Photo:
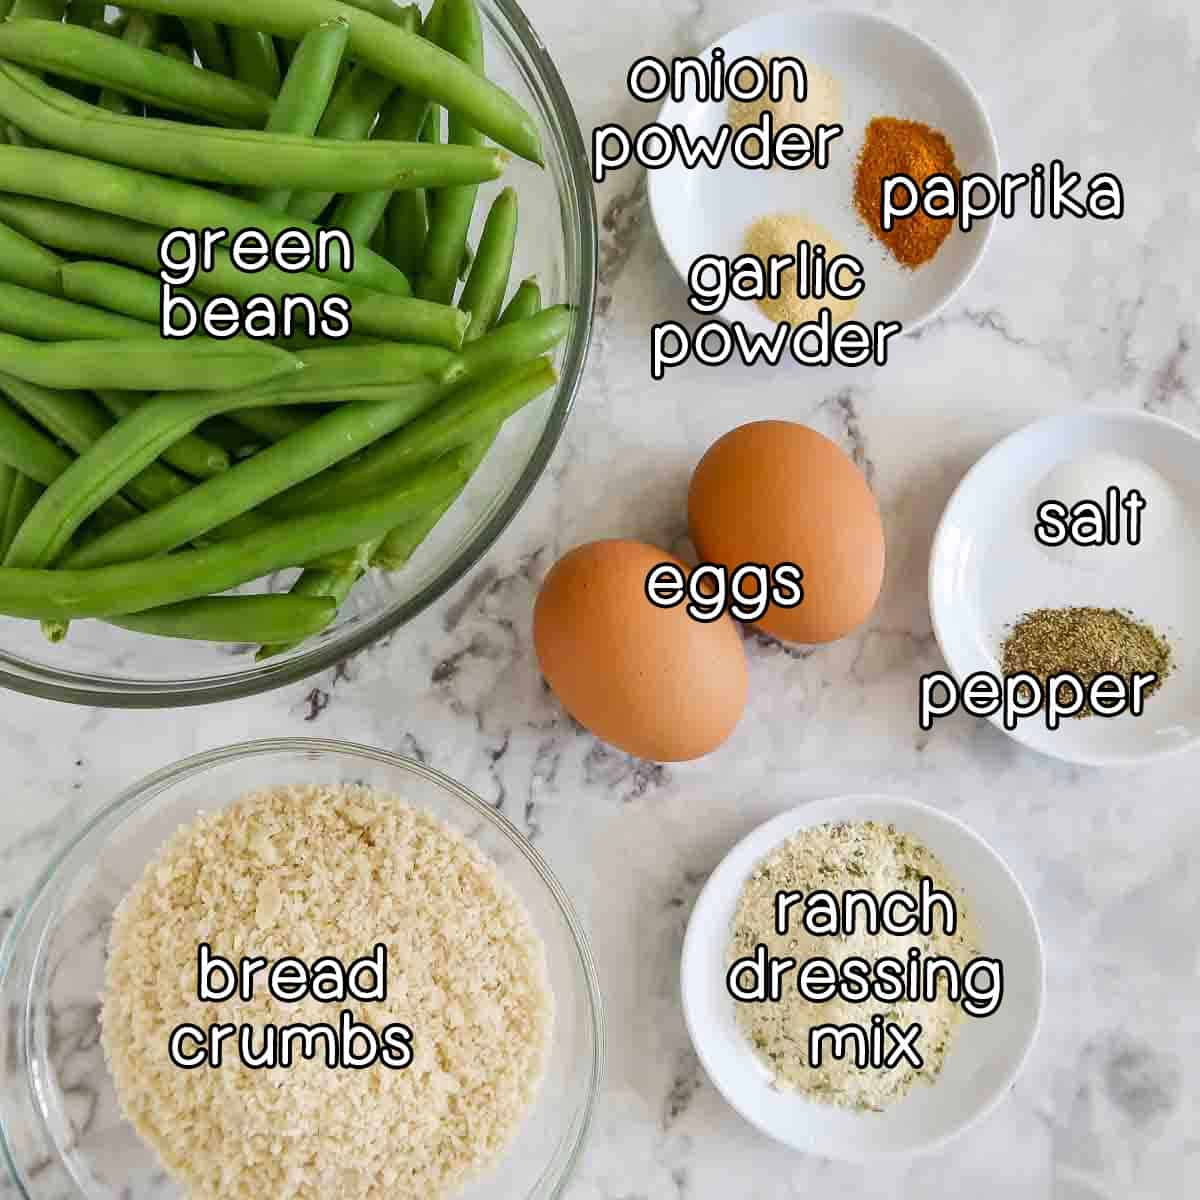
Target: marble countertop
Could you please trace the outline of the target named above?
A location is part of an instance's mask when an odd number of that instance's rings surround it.
[[[70,708],[8,695],[0,699],[0,754],[7,800],[0,808],[0,917],[10,911],[58,842],[88,814],[145,773],[193,752],[248,738],[310,734],[369,742],[413,755],[458,777],[504,811],[544,852],[576,901],[594,940],[608,1010],[610,1049],[601,1109],[568,1200],[914,1200],[918,1199],[1136,1200],[1184,1196],[1200,1177],[1200,812],[1195,755],[1128,772],[1071,768],[1024,750],[985,723],[954,717],[921,734],[915,718],[916,676],[941,665],[927,610],[925,576],[933,526],[963,472],[992,442],[1037,417],[1092,404],[1146,409],[1200,429],[1200,373],[1195,362],[1200,172],[1195,119],[1200,92],[1200,9],[1172,0],[1086,2],[893,0],[873,7],[943,45],[985,97],[1009,169],[1062,156],[1077,170],[1115,170],[1127,188],[1127,215],[1120,223],[1002,221],[981,270],[951,310],[874,372],[682,368],[650,383],[646,331],[653,321],[685,314],[684,291],[661,252],[646,210],[644,178],[633,169],[602,188],[602,285],[597,339],[576,414],[555,462],[517,522],[465,583],[401,635],[324,675],[265,697],[190,712],[124,713]],[[982,1125],[932,1158],[868,1169],[793,1155],[753,1131],[714,1092],[690,1048],[677,999],[677,959],[690,906],[712,866],[753,824],[806,798],[867,789],[914,795],[965,819],[998,847],[1030,891],[1050,954],[1046,1023],[1029,1065],[1010,1096]],[[542,685],[530,647],[530,610],[540,579],[558,555],[579,541],[618,533],[677,547],[685,536],[683,502],[689,471],[710,442],[737,423],[766,415],[806,421],[838,440],[867,472],[884,510],[891,559],[883,599],[868,628],[842,644],[811,651],[751,637],[751,707],[731,743],[703,763],[669,767],[634,761],[598,743],[564,717]],[[584,126],[649,118],[623,91],[626,68],[639,53],[688,53],[781,0],[610,0],[605,5],[529,0],[527,7],[567,80]]]

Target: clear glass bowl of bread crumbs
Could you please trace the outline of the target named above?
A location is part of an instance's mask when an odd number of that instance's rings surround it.
[[[496,811],[447,776],[384,751],[330,742],[280,739],[213,751],[159,772],[118,798],[71,840],[15,916],[0,952],[0,1151],[21,1200],[218,1200],[269,1195],[274,1200],[491,1200],[549,1200],[562,1194],[584,1142],[596,1100],[603,1049],[601,1002],[591,951],[570,902],[538,852]],[[237,982],[243,990],[225,1000],[223,968],[209,968],[204,1002],[198,988],[200,944],[235,969],[258,955],[270,964]],[[295,992],[271,972],[287,969],[306,975]]]
[[[39,621],[0,616],[0,685],[47,698],[106,707],[168,707],[216,702],[275,689],[317,673],[409,623],[466,576],[516,516],[540,479],[567,423],[581,379],[591,338],[598,261],[595,202],[584,140],[565,86],[540,37],[514,0],[479,0],[487,75],[531,113],[543,145],[544,168],[511,154],[500,178],[479,188],[469,245],[477,247],[491,206],[504,189],[512,188],[518,201],[518,230],[506,306],[523,280],[536,278],[543,307],[570,306],[569,329],[550,354],[558,381],[509,418],[464,490],[424,539],[403,545],[394,560],[381,562],[357,582],[330,625],[308,640],[260,658],[258,645],[247,642],[210,642],[146,635],[97,620],[74,620],[62,642],[52,642]],[[287,592],[300,573],[294,569],[272,574],[242,588],[243,593]],[[237,432],[225,421],[224,436]]]

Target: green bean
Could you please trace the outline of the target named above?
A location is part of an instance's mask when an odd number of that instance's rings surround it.
[[[277,97],[282,80],[280,64],[271,35],[256,30],[233,27],[228,32],[235,78],[270,97]]]
[[[381,539],[374,540],[353,550],[346,565],[330,570],[320,569],[305,569],[290,590],[290,595],[297,597],[324,598],[334,607],[323,629],[331,624],[353,589],[368,569],[371,554]],[[256,661],[262,661],[294,650],[305,639],[293,636],[286,639],[265,639],[256,656]]]
[[[40,622],[41,631],[45,639],[52,644],[56,645],[62,643],[69,634],[69,622],[53,619],[55,620],[44,620]]]
[[[152,323],[156,331],[161,317],[161,285],[158,280],[141,272],[109,263],[89,261],[65,263],[58,274],[62,291],[67,298],[77,302],[105,308],[145,323]]]
[[[334,96],[318,128],[318,136],[329,140],[356,141],[366,140],[383,106],[396,87],[394,82],[376,74],[365,66],[358,66],[349,75]],[[334,190],[299,192],[290,199],[287,212],[305,220],[316,220],[329,205],[335,194]]]
[[[477,378],[503,362],[514,363],[551,349],[565,337],[569,329],[569,309],[562,307],[551,311],[538,320],[542,305],[541,289],[535,277],[522,282],[509,305],[489,335],[473,343],[463,355],[469,378]],[[371,565],[387,571],[398,571],[404,567],[456,500],[457,495],[443,507],[389,533],[370,555]],[[466,450],[469,471],[472,475],[486,456],[500,432],[498,425],[485,433]]]
[[[131,411],[68,467],[47,490],[10,549],[7,565],[36,567],[51,565],[65,550],[76,530],[105,500],[115,495],[168,447],[212,417],[243,408],[272,403],[271,396],[257,392],[200,392],[165,393]]]
[[[20,473],[14,468],[5,463],[0,463],[0,562],[8,549],[7,532],[7,516]]]
[[[474,185],[441,190],[432,213],[426,242],[423,270],[416,292],[423,298],[448,303],[453,297],[463,253],[471,226],[478,190]],[[484,65],[482,30],[478,10],[473,0],[448,0],[437,24],[439,43],[475,73],[482,76]],[[449,116],[447,138],[449,142],[470,146],[482,145],[483,136],[466,116],[451,109]]]
[[[433,146],[439,146],[444,144],[444,139],[442,131],[442,109],[432,105],[419,139],[422,144]],[[426,201],[427,215],[431,219],[436,206],[437,192],[430,189],[426,194]]]
[[[0,389],[39,425],[76,454],[82,454],[104,435],[115,423],[103,407],[84,392],[49,389],[0,373]]]
[[[255,643],[283,639],[305,640],[324,629],[337,613],[334,601],[326,598],[293,594],[287,595],[217,596],[182,602],[133,614],[110,618],[109,623],[134,632],[166,637],[226,643]]]
[[[566,306],[555,306],[522,320],[498,325],[486,336],[465,347],[460,357],[464,380],[481,380],[492,376],[495,372],[532,359],[553,350],[569,333],[571,325],[571,310]]]
[[[37,19],[53,22],[60,22],[66,13],[68,5],[66,0],[15,0],[8,15],[8,20],[29,19]]]
[[[83,26],[108,35],[110,32],[105,23],[105,6],[102,0],[70,0],[65,17],[67,24]],[[65,79],[56,79],[55,85],[83,100],[89,102],[95,99],[95,89]]]
[[[0,374],[0,388],[40,425],[77,454],[83,454],[112,427],[113,421],[101,405],[85,393],[45,389]],[[123,491],[135,503],[145,509],[157,508],[191,491],[193,484],[159,462],[153,462],[127,483]]]
[[[518,206],[515,190],[508,188],[502,191],[491,207],[480,241],[474,264],[459,301],[460,307],[472,313],[472,323],[465,338],[469,341],[475,341],[490,329],[500,314],[507,291],[515,249],[518,220]]]
[[[157,328],[132,319],[11,284],[0,282],[0,331],[42,341],[57,341],[103,339],[154,338],[157,334]]]
[[[513,319],[503,329],[499,324],[486,336],[466,347],[459,358],[464,372],[460,383],[492,379],[499,372],[511,369],[555,348],[569,332],[571,319],[570,308],[561,305],[540,313],[540,289],[533,280],[524,283],[510,308],[516,310]],[[309,566],[337,573],[349,567],[349,557],[340,554],[335,562],[310,563]],[[498,426],[483,434],[484,454],[498,433]],[[388,558],[394,562],[398,555],[389,551]],[[530,312],[531,316],[517,316]]]
[[[102,0],[70,0],[65,18],[69,23],[93,27],[104,22],[106,5]]]
[[[461,457],[468,479],[462,488],[441,505],[394,529],[374,547],[368,559],[370,565],[388,572],[396,572],[406,567],[417,551],[461,496],[463,490],[490,450],[499,432],[499,427],[495,427],[462,449]]]
[[[210,547],[151,560],[87,570],[52,570],[6,567],[0,570],[0,613],[37,620],[112,617],[224,592],[289,566],[304,555],[321,556],[382,536],[387,530],[440,503],[464,483],[465,467],[453,457],[428,465],[368,499],[332,511],[281,521],[262,531]]]
[[[246,409],[231,416],[231,421],[268,443],[281,441],[312,424],[313,417],[299,409],[280,407],[274,408],[266,408]]]
[[[242,461],[258,453],[263,447],[262,440],[231,417],[222,415],[207,419],[199,428],[199,433],[206,439],[221,447],[227,454],[233,464]]]
[[[164,448],[160,456],[164,462],[194,479],[205,480],[228,470],[231,465],[230,457],[224,449],[196,433],[186,435]],[[97,397],[108,412],[117,419],[122,419],[151,399],[147,394],[104,389],[96,392]]]
[[[277,35],[297,39],[321,22],[342,16],[351,22],[350,57],[393,81],[446,107],[450,112],[461,112],[471,125],[522,157],[539,164],[543,161],[540,140],[533,120],[520,104],[496,85],[426,39],[336,0],[197,0],[140,0],[142,8],[180,17],[202,16],[226,25],[265,30]]]
[[[184,19],[183,24],[193,48],[205,68],[226,76],[231,75],[233,69],[227,45],[221,29],[211,21],[201,18]]]
[[[459,497],[456,495],[437,508],[424,515],[402,525],[391,531],[375,548],[368,561],[370,566],[389,573],[395,573],[407,566],[416,552],[454,505]]]
[[[216,191],[126,168],[56,152],[0,146],[0,185],[7,191],[78,205],[166,229],[258,228],[274,239],[289,229],[299,228],[315,241],[321,234],[317,227]],[[361,247],[355,254],[354,284],[402,296],[409,292],[406,278],[384,259]],[[343,283],[348,274],[331,263],[328,272],[320,272],[315,263],[312,270]]]
[[[0,462],[6,463],[37,484],[48,487],[72,465],[72,458],[47,436],[28,422],[0,394]],[[98,511],[97,515],[106,526],[114,527],[138,515],[138,510],[123,497],[115,496]]]
[[[355,289],[339,291],[335,286],[318,280],[310,289],[306,283],[306,293],[315,297],[344,294],[353,300],[351,319],[356,328],[392,339],[410,339],[453,350],[460,346],[470,318],[457,309],[408,298],[361,292]],[[112,305],[131,315],[149,313],[151,304],[158,304],[160,284],[149,276],[91,262],[64,265],[62,276],[64,288],[74,297]],[[263,294],[281,297],[294,293],[295,286],[283,272],[274,273],[271,268],[250,277],[236,270],[227,256],[216,254],[214,271],[198,276],[194,284],[218,294],[244,294],[244,299]],[[110,251],[145,260],[157,252],[152,235],[140,245],[136,236],[112,242]],[[105,254],[106,249],[92,241],[88,249]],[[220,291],[225,282],[230,286],[226,293]],[[328,346],[328,341],[323,339],[318,344]],[[5,207],[0,197],[0,211]]]
[[[436,400],[441,391],[431,383],[404,398],[388,402],[344,406],[312,423],[302,430],[176,500],[150,512],[89,543],[69,556],[63,565],[69,567],[95,567],[153,557],[190,543],[295,485],[352,456],[413,419]]]
[[[0,9],[7,9],[7,20],[24,20],[31,19],[57,23],[65,19],[65,13],[68,7],[68,0],[5,0]],[[73,81],[62,79],[54,79],[56,86],[75,92],[81,100],[87,100],[86,89]],[[33,145],[17,129],[9,129],[7,139],[9,143],[15,145]]]
[[[323,388],[332,396],[365,384],[390,385],[430,379],[440,382],[455,382],[464,372],[460,355],[443,348],[419,344],[385,343],[363,347],[326,346],[300,352],[299,357],[306,366],[302,376],[293,382],[305,391]],[[268,390],[279,390],[272,383]]]
[[[5,554],[26,519],[42,493],[42,486],[23,474],[16,472],[13,486],[0,526],[0,546]]]
[[[99,341],[64,341],[46,345],[0,333],[0,371],[46,387],[72,389],[98,388],[149,391],[222,391],[250,387],[301,370],[302,362],[287,352],[265,344],[199,341],[172,343],[153,338]]]
[[[293,58],[266,127],[268,132],[308,136],[314,134],[329,103],[349,39],[349,22],[340,19],[324,24],[306,34]],[[286,210],[292,194],[291,189],[283,187],[269,187],[254,190],[248,197],[265,207],[281,212]]]
[[[63,259],[4,224],[0,224],[0,279],[50,295],[62,294],[58,271]]]
[[[331,226],[345,230],[357,244],[368,244],[377,232],[392,199],[397,193],[389,189],[351,194],[342,197],[330,221]],[[377,140],[409,142],[416,142],[428,115],[429,103],[425,98],[409,93],[396,93],[384,108],[374,135]],[[414,195],[418,190],[412,189],[405,194]]]
[[[133,45],[128,39],[117,40],[89,28],[33,20],[9,21],[0,26],[0,55],[8,61],[96,86],[159,108],[191,114],[222,124],[262,126],[270,114],[271,96],[243,83],[158,52]]]
[[[447,0],[434,0],[424,20],[422,32],[425,38],[440,44],[442,29]]]
[[[429,147],[383,142],[342,142],[256,130],[239,130],[117,115],[81,102],[17,66],[0,62],[0,114],[44,143],[58,149],[156,173],[240,187],[336,188],[341,192],[421,186],[430,179],[437,183],[492,180],[503,172],[506,156],[492,147],[474,151],[440,149],[431,156]],[[239,228],[249,223],[244,217],[225,226]],[[159,222],[174,227],[168,215]]]
[[[416,5],[404,6],[399,4],[394,0],[347,0],[348,7],[372,14],[377,17],[395,24],[400,23],[401,14],[411,13],[415,8],[419,26],[419,9]]]
[[[529,277],[520,284],[509,304],[496,324],[496,329],[529,319],[537,315],[542,308],[542,298],[540,286],[536,277]]]
[[[49,485],[71,465],[71,457],[52,440],[22,417],[4,396],[0,394],[0,461],[26,475],[39,484]]]
[[[104,262],[82,260],[63,264],[59,271],[60,285],[65,296],[80,303],[104,308],[152,325],[155,332],[159,331],[162,318],[162,281],[144,272]],[[187,297],[201,310],[206,302],[204,295],[189,289],[172,288],[172,295]],[[146,241],[157,240],[152,234]]]
[[[192,52],[179,44],[173,43],[164,43],[158,47],[157,52],[175,61],[185,63],[191,66],[195,66]]]
[[[545,358],[511,368],[497,378],[473,383],[456,391],[447,400],[400,431],[374,444],[366,453],[289,490],[266,506],[271,512],[287,516],[366,495],[417,462],[436,457],[474,441],[553,386],[557,377],[552,365]]]
[[[310,277],[305,279],[304,293],[316,303],[326,297],[343,296],[351,301],[350,321],[355,332],[392,340],[412,340],[457,349],[461,344],[470,320],[459,309],[410,297],[367,291],[357,287],[338,286],[330,282]],[[251,276],[238,271],[227,254],[217,252],[212,270],[201,274],[191,283],[193,287],[208,294],[232,295],[247,302],[253,295],[266,295],[277,300],[297,292],[295,277],[271,266]]]
[[[162,22],[161,18],[155,14],[134,11],[129,16],[119,35],[119,40],[135,48],[149,50],[157,46]],[[101,90],[97,103],[101,109],[118,115],[135,116],[133,104],[127,97],[112,89],[106,88]]]
[[[423,263],[429,220],[427,194],[424,189],[409,189],[393,193],[387,209],[386,222],[386,257],[411,279],[418,276]]]
[[[159,238],[152,230],[104,216],[0,195],[0,217],[67,252],[123,259],[150,271],[157,271]],[[304,293],[318,303],[323,297],[344,296],[352,302],[351,323],[357,332],[397,341],[417,341],[454,350],[461,346],[470,318],[459,309],[426,301],[337,285],[313,276],[305,276]],[[103,264],[64,264],[61,273],[64,288],[80,299],[113,304],[130,316],[148,312],[151,303],[160,304],[160,283],[147,274],[137,278],[128,272],[103,270]],[[297,292],[296,277],[271,266],[251,276],[238,270],[227,253],[215,251],[212,271],[198,273],[191,287],[206,294],[229,295],[247,301],[259,294],[278,300]]]

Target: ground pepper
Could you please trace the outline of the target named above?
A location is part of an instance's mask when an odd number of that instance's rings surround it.
[[[1024,614],[1012,628],[1001,649],[1002,669],[1006,677],[1026,672],[1043,681],[1055,675],[1070,673],[1088,688],[1100,674],[1111,673],[1128,680],[1135,674],[1155,674],[1159,678],[1143,692],[1147,696],[1153,695],[1172,671],[1172,648],[1166,640],[1147,625],[1121,610],[1092,607],[1070,607],[1059,609],[1040,609]],[[1086,703],[1078,714],[1080,718],[1096,715]],[[1060,703],[1069,702],[1066,685],[1060,691]]]
[[[855,202],[861,218],[901,264],[911,270],[931,260],[953,228],[953,218],[931,218],[919,209],[910,217],[897,220],[890,232],[883,231],[881,217],[882,185],[886,178],[903,174],[921,186],[931,175],[947,174],[957,186],[960,178],[952,146],[943,134],[923,123],[891,117],[874,117],[868,126],[856,173]]]

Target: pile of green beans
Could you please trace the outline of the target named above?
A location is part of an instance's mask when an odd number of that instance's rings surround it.
[[[506,420],[556,385],[553,357],[575,320],[565,306],[544,307],[536,279],[510,286],[518,235],[518,193],[501,187],[482,209],[480,192],[503,175],[512,155],[543,163],[536,123],[518,102],[489,80],[478,0],[437,0],[427,14],[398,0],[146,0],[109,23],[99,0],[0,0],[0,616],[38,620],[50,641],[70,640],[70,621],[98,619],[136,635],[258,645],[260,660],[290,652],[327,629],[369,570],[402,571],[453,506],[490,452]],[[271,243],[289,231],[341,231],[352,240],[355,262],[276,263],[249,272],[236,265],[230,241],[249,230]],[[301,300],[323,314],[334,299],[348,305],[349,337],[250,324],[250,312]],[[180,257],[163,262],[165,231],[224,232],[185,288],[172,282]],[[197,313],[238,310],[236,328],[162,329],[166,286]],[[298,568],[289,592],[272,591],[268,578]]]

